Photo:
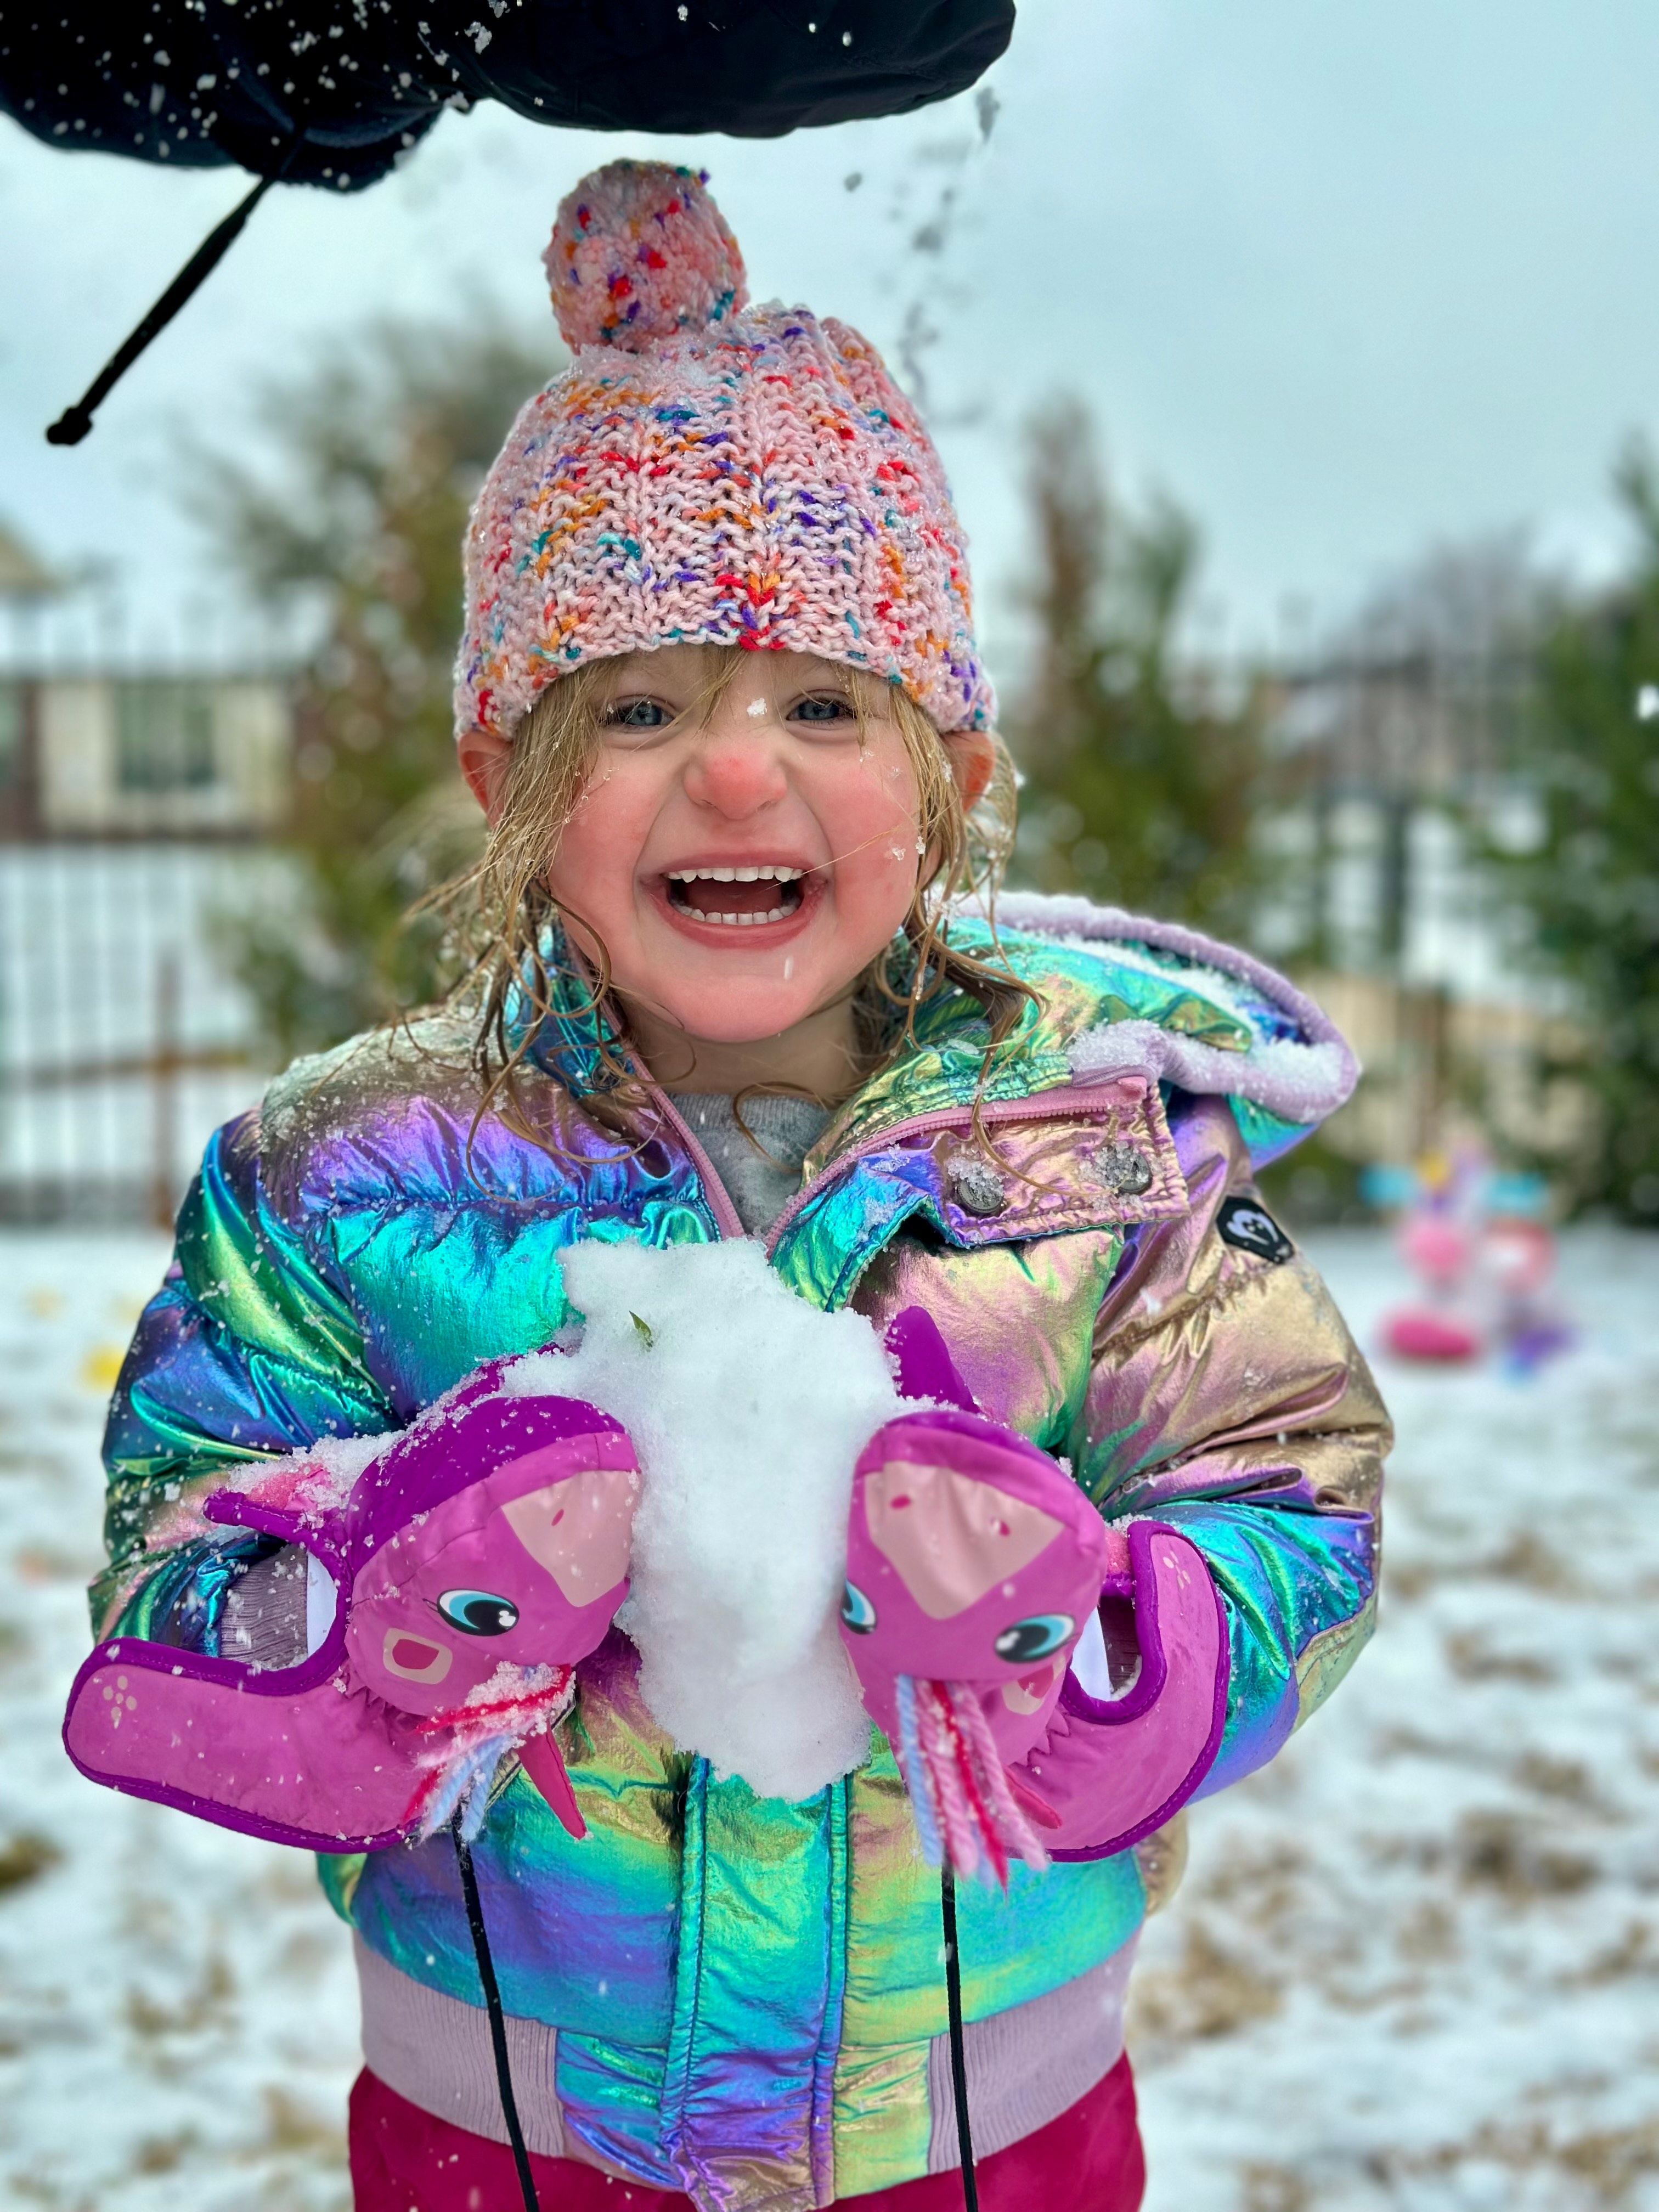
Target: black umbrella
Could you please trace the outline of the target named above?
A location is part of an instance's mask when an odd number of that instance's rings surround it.
[[[56,443],[78,443],[101,398],[218,262],[267,188],[276,181],[351,191],[374,184],[431,128],[444,108],[494,98],[529,118],[572,127],[774,137],[798,128],[908,112],[970,86],[1008,44],[1014,0],[149,0],[128,9],[69,7],[64,0],[0,0],[0,107],[46,143],[193,168],[238,164],[261,181],[208,239],[82,398],[47,434]]]

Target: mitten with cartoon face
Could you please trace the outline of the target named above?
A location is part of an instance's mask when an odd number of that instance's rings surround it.
[[[884,1425],[859,1458],[854,1473],[842,1632],[870,1714],[896,1747],[929,1859],[1006,1881],[1009,1856],[1047,1863],[1035,1826],[1045,1809],[1007,1771],[1043,1739],[1076,1643],[1097,1601],[1109,1559],[1109,1535],[1096,1510],[1047,1454],[977,1413],[929,1316],[910,1308],[888,1330],[902,1395],[936,1404]]]
[[[842,1631],[869,1712],[895,1745],[928,1858],[1005,1882],[1011,1857],[1039,1869],[1051,1856],[1087,1858],[1124,1848],[1166,1819],[1195,1789],[1214,1758],[1225,1709],[1228,1649],[1219,1598],[1200,1554],[1177,1531],[1152,1523],[1113,1530],[1052,1458],[979,1413],[929,1316],[910,1308],[888,1330],[903,1395],[935,1404],[884,1425],[859,1459],[854,1478]],[[1115,1644],[1132,1656],[1120,1698],[1096,1698],[1081,1688],[1069,1663],[1092,1614],[1103,1606],[1114,1615]]]
[[[264,1668],[123,1636],[98,1646],[81,1668],[70,1698],[64,1737],[72,1759],[90,1778],[247,1832],[324,1850],[374,1850],[433,1830],[459,1810],[465,1832],[476,1832],[500,1760],[512,1752],[573,1833],[583,1828],[551,1729],[574,1695],[574,1668],[601,1643],[628,1589],[629,1547],[641,1479],[632,1446],[621,1425],[587,1404],[515,1388],[512,1361],[483,1366],[347,1478],[337,1449],[276,1462],[245,1492],[219,1492],[204,1507],[208,1518],[303,1545],[333,1584],[334,1620],[318,1648],[294,1666]]]

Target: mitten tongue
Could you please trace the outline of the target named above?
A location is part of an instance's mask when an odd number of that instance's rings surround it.
[[[531,1736],[519,1747],[520,1764],[568,1832],[577,1840],[584,1838],[587,1832],[557,1744],[550,1731]]]

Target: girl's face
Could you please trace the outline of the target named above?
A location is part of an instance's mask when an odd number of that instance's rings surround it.
[[[918,850],[918,783],[902,730],[882,709],[884,688],[868,684],[863,729],[854,709],[851,672],[806,654],[764,653],[748,658],[705,717],[706,648],[673,646],[618,659],[590,781],[550,860],[546,881],[574,938],[592,957],[604,944],[616,989],[633,1008],[699,1041],[735,1046],[780,1036],[836,1003],[900,927],[909,908],[924,856]],[[989,744],[970,735],[946,749],[969,794],[989,771]],[[463,765],[481,797],[490,796],[489,740],[463,745]]]

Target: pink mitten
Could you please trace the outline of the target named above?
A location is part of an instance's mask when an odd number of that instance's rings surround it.
[[[888,1333],[904,1395],[945,1401],[943,1407],[889,1422],[872,1439],[855,1467],[842,1630],[871,1715],[895,1745],[928,1858],[1005,1881],[1011,1854],[1037,1868],[1048,1862],[1032,1821],[1053,1825],[1043,1798],[1006,1771],[1045,1737],[1076,1641],[1099,1598],[1112,1543],[1097,1510],[1046,1454],[978,1414],[929,1316],[915,1307],[897,1316]]]
[[[600,1644],[624,1595],[639,1471],[627,1433],[611,1419],[578,1401],[513,1391],[510,1361],[489,1363],[393,1438],[347,1486],[323,1455],[282,1461],[246,1493],[219,1492],[204,1508],[209,1518],[301,1543],[325,1565],[336,1588],[334,1623],[319,1647],[295,1667],[266,1670],[125,1637],[97,1647],[79,1671],[63,1731],[70,1758],[90,1778],[244,1832],[323,1850],[377,1849],[435,1829],[460,1808],[465,1833],[477,1832],[499,1761],[513,1751],[572,1833],[584,1832],[550,1726],[571,1702],[574,1665]]]

